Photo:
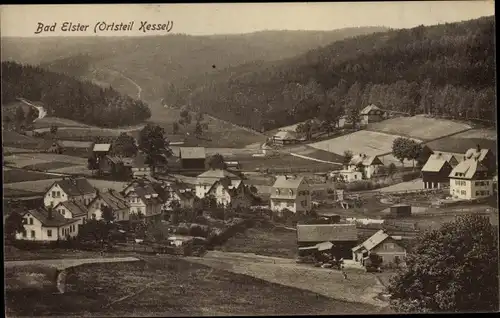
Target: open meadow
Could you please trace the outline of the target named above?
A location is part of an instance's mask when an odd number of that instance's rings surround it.
[[[384,133],[364,130],[360,130],[351,134],[310,144],[308,145],[314,148],[342,155],[345,151],[349,150],[356,154],[362,153],[370,156],[386,154],[392,151],[392,145],[394,140],[401,136]]]
[[[4,190],[9,189],[25,191],[32,192],[36,194],[43,193],[57,180],[61,180],[63,177],[57,177],[53,179],[48,179],[32,181],[27,181],[11,183],[4,185]],[[94,179],[87,179],[94,187],[103,190],[111,188],[117,191],[122,191],[125,187],[127,183],[120,181],[114,181]]]
[[[47,170],[56,169],[64,166],[77,165],[86,165],[87,161],[85,158],[70,156],[62,154],[40,153],[22,153],[20,154],[14,154],[4,157],[4,161],[7,161],[11,166],[19,168],[31,167],[32,168],[38,168],[42,170]]]
[[[468,149],[477,147],[479,144],[481,148],[490,149],[495,155],[497,152],[497,131],[492,129],[474,129],[451,136],[430,142],[425,145],[429,146],[433,151],[438,151],[464,154]]]
[[[426,140],[432,140],[463,131],[471,129],[470,125],[449,120],[441,119],[429,118],[422,115],[410,117],[401,117],[389,119],[377,123],[369,124],[367,130],[402,136],[415,139]]]
[[[178,259],[157,257],[144,257],[144,261],[129,263],[116,263],[85,265],[76,268],[69,274],[67,282],[70,292],[59,294],[42,291],[8,291],[6,295],[7,315],[68,316],[145,316],[196,315],[246,315],[338,314],[371,313],[380,311],[374,306],[335,300],[307,291],[275,284],[248,276],[212,268]],[[39,299],[31,306],[27,307],[26,302],[34,298]]]
[[[50,179],[59,178],[56,176],[47,174],[39,172],[16,169],[9,169],[3,168],[3,182],[4,184],[20,182],[29,181],[45,180]]]
[[[63,127],[88,127],[90,126],[73,120],[64,118],[56,117],[43,117],[45,118],[38,119],[34,121],[33,125],[35,129],[40,129],[49,128],[54,125],[58,127],[58,128]]]

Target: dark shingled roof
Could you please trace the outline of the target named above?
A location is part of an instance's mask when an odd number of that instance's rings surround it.
[[[42,208],[37,208],[39,209],[34,209],[26,211],[22,214],[24,216],[29,213],[30,214],[42,223],[43,226],[48,227],[57,227],[72,223],[76,220],[72,219],[69,219],[65,218],[60,214],[55,211],[52,212],[52,218],[49,218],[49,213],[46,209]]]
[[[80,202],[76,201],[66,201],[58,204],[54,209],[55,211],[59,205],[61,205],[65,207],[72,213],[74,218],[75,217],[86,216],[88,212],[88,210],[86,206]]]
[[[87,179],[83,178],[70,178],[65,179],[61,180],[54,183],[59,185],[65,193],[71,196],[78,196],[87,194],[91,194],[96,192],[95,188],[91,185]]]

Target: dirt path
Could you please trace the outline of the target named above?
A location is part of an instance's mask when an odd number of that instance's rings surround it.
[[[5,268],[14,267],[30,266],[37,265],[55,267],[59,270],[67,269],[68,268],[86,264],[101,263],[126,262],[130,262],[139,261],[139,259],[134,257],[118,257],[106,258],[101,258],[77,259],[59,259],[37,260],[13,261],[8,261],[4,262]]]
[[[38,111],[38,118],[37,118],[33,121],[44,118],[47,114],[47,112],[44,107],[38,106],[34,104],[23,98],[16,98],[20,101],[29,106],[36,108]]]
[[[383,287],[373,275],[356,271],[349,272],[349,277],[346,281],[339,271],[313,267],[309,265],[296,264],[292,259],[262,256],[248,253],[233,253],[217,251],[210,251],[203,257],[187,257],[187,260],[206,265],[211,267],[258,278],[274,283],[311,291],[333,299],[365,303],[385,308],[388,304],[375,298],[383,291]]]
[[[106,70],[111,73],[116,74],[121,77],[125,79],[135,86],[136,87],[138,92],[137,95],[137,99],[141,99],[141,97],[142,89],[140,85],[138,85],[135,81],[130,78],[126,76],[122,73],[118,71],[111,69],[107,68],[103,68]]]
[[[342,163],[327,161],[314,158],[302,155],[301,155],[294,153],[289,153],[290,155],[304,159],[305,159],[309,160],[323,163],[327,163],[340,166],[344,166],[343,165]]]

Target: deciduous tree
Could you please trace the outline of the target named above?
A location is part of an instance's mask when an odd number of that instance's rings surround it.
[[[414,247],[409,251],[405,260],[406,266],[399,270],[388,288],[391,295],[392,307],[401,312],[481,312],[498,311],[499,304],[498,263],[498,228],[491,225],[489,218],[476,214],[458,217],[455,221],[443,224],[440,229],[425,232],[418,238]]]
[[[207,166],[212,169],[226,169],[226,164],[225,164],[223,156],[220,154],[217,153],[207,158]]]
[[[132,157],[136,155],[138,150],[136,144],[135,138],[125,133],[121,133],[116,139],[113,143],[112,150],[113,154],[120,156],[128,157]]]

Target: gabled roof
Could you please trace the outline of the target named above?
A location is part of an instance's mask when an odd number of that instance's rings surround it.
[[[102,144],[96,143],[95,145],[94,143],[93,150],[95,152],[106,152],[110,151],[111,146],[112,145],[108,143],[104,143]]]
[[[434,153],[428,158],[431,159],[443,159],[450,163],[451,165],[451,161],[454,160],[459,161],[455,156],[453,153],[449,153],[437,152],[438,153]]]
[[[278,188],[297,189],[301,185],[304,180],[304,176],[278,176],[274,184],[273,183],[273,188]]]
[[[349,165],[355,165],[362,164],[363,166],[378,165],[383,165],[383,164],[380,159],[376,156],[368,156],[364,154],[357,154],[359,155],[354,155],[351,159],[349,163]]]
[[[377,246],[390,237],[384,230],[379,230],[373,235],[361,244],[357,246],[351,250],[356,251],[362,248],[366,249],[366,251],[370,251]]]
[[[55,211],[52,211],[52,218],[49,218],[49,213],[46,209],[42,208],[36,208],[38,209],[33,209],[23,212],[22,217],[29,213],[35,218],[41,222],[43,226],[48,227],[58,227],[67,224],[72,223],[76,220],[72,219],[67,219],[63,216]]]
[[[99,198],[103,200],[113,211],[121,210],[130,208],[129,207],[129,205],[125,198],[119,193],[113,190],[111,190],[107,192],[99,192],[97,196],[93,201],[93,202]]]
[[[297,137],[294,132],[288,131],[278,131],[274,136],[274,138],[284,140],[296,140],[297,138]]]
[[[205,148],[203,147],[180,147],[180,158],[185,159],[205,159],[206,157]]]
[[[488,171],[487,167],[484,166],[480,161],[473,159],[466,159],[454,167],[449,176],[451,178],[456,178],[473,179],[476,173],[477,172],[481,172]]]
[[[372,105],[367,106],[361,110],[360,115],[367,115],[371,112],[376,111],[381,111],[381,109],[375,105],[371,104]]]
[[[95,188],[91,185],[87,179],[83,178],[64,178],[53,183],[58,185],[67,195],[72,196],[78,196],[87,194],[91,194],[96,192]]]
[[[425,172],[439,172],[442,168],[444,165],[448,163],[446,159],[444,158],[440,158],[434,155],[432,155],[427,161],[420,171]]]
[[[211,187],[208,192],[210,192],[214,190],[218,184],[222,185],[227,192],[232,196],[237,193],[234,191],[239,188],[243,183],[242,180],[234,180],[222,179],[214,182],[214,183]],[[227,182],[223,182],[223,180],[227,180]]]
[[[307,225],[297,224],[297,238],[298,242],[316,242],[339,241],[357,241],[358,238],[356,224],[321,224]]]
[[[78,201],[65,201],[60,203],[54,207],[54,211],[55,209],[56,211],[58,206],[63,206],[70,211],[73,215],[73,217],[76,217],[83,216],[87,215],[88,211],[87,207],[85,205]]]

